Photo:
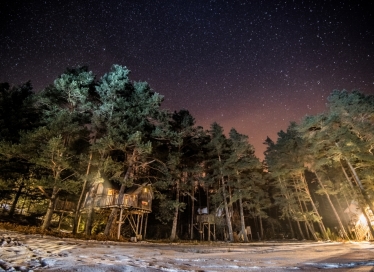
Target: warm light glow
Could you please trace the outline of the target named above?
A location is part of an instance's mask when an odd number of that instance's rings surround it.
[[[148,192],[147,188],[144,188],[144,192]]]
[[[367,224],[365,216],[362,214],[359,216],[359,223],[363,225],[366,225]]]

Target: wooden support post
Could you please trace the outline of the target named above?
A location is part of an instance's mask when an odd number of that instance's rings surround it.
[[[120,211],[120,213],[118,223],[117,239],[119,240],[120,236],[122,221],[123,212],[123,208],[121,206]]]
[[[142,212],[141,217],[140,227],[139,234],[141,235],[142,234],[143,226],[143,221],[144,215]]]
[[[216,226],[217,225],[213,224],[214,232],[214,241],[218,240],[216,238]]]
[[[145,241],[146,235],[147,226],[148,216],[148,212],[146,215],[146,220],[144,226],[144,234],[143,238]]]
[[[64,214],[64,212],[61,212],[58,223],[58,228],[56,229],[60,230],[61,224]]]
[[[210,243],[210,232],[211,234],[210,228],[210,224],[208,221],[208,240]]]
[[[138,232],[136,230],[136,223],[134,217],[132,213],[128,213],[126,217],[128,220],[132,229],[134,232],[134,233]]]
[[[136,227],[135,235],[138,239],[139,227],[139,220],[140,214],[137,214],[137,218]]]
[[[205,241],[205,223],[203,223],[202,233],[203,237],[203,239],[201,240]]]
[[[26,212],[28,214],[30,210],[32,204],[32,200],[30,196],[29,200],[29,204]]]
[[[200,237],[200,241],[202,241],[203,235],[202,223],[200,221],[199,223],[199,229]]]
[[[81,220],[82,215],[80,213],[79,215],[77,225],[77,233],[79,233],[79,228]]]

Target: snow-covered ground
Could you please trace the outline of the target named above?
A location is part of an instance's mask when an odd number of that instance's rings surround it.
[[[2,241],[0,248],[0,266],[3,270],[34,271],[80,271],[85,272],[108,271],[293,271],[297,270],[310,271],[321,269],[327,269],[335,271],[374,271],[374,243],[364,242],[359,243],[351,242],[344,243],[326,242],[269,242],[242,244],[235,244],[220,242],[216,242],[200,244],[196,243],[183,244],[175,243],[168,244],[143,242],[134,243],[86,241],[37,235],[25,235],[0,229],[0,237]]]

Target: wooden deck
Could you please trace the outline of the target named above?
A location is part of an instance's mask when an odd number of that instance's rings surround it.
[[[98,196],[95,198],[95,202],[94,207],[97,208],[108,208],[119,207],[123,208],[127,210],[140,210],[144,212],[149,213],[151,212],[150,203],[147,201],[138,200],[138,198],[133,195],[129,195],[125,194],[123,197],[123,199],[119,199],[118,195],[104,195]],[[85,207],[89,207],[91,204],[92,199],[88,199],[86,203]]]

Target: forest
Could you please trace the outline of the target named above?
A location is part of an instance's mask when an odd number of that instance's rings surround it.
[[[145,239],[190,240],[219,240],[233,242],[242,242],[277,239],[322,240],[373,240],[374,233],[374,97],[358,91],[334,90],[327,99],[325,112],[303,118],[299,123],[291,122],[286,131],[279,131],[277,139],[263,139],[266,146],[264,162],[256,157],[254,148],[248,141],[248,136],[241,134],[233,128],[226,133],[218,123],[214,123],[207,129],[196,125],[194,117],[185,109],[171,112],[162,108],[163,96],[153,91],[148,83],[130,80],[130,70],[123,66],[113,65],[112,69],[99,79],[86,67],[68,69],[42,91],[34,92],[30,81],[15,87],[5,83],[0,83],[0,223],[12,222],[34,227],[41,232],[55,230],[88,237],[99,235],[109,238],[136,237]],[[130,194],[141,191],[137,204],[123,206],[138,197]],[[107,201],[105,206],[95,205]]]

